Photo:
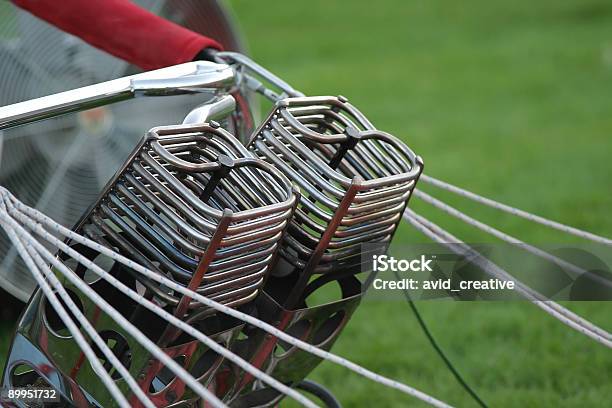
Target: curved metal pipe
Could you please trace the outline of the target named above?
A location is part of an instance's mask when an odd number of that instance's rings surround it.
[[[236,106],[236,100],[230,95],[216,96],[214,99],[198,106],[189,112],[189,113],[182,122],[184,124],[198,124],[207,123],[211,121],[219,121],[225,118],[235,110]]]

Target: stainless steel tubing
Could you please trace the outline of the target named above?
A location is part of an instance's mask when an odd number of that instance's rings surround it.
[[[79,224],[77,230],[122,251],[140,262],[190,288],[228,305],[237,306],[251,300],[256,296],[273,261],[277,245],[291,215],[297,198],[291,184],[277,169],[265,162],[255,158],[231,135],[214,123],[209,124],[172,126],[154,128],[136,149],[124,167],[109,184],[99,199]],[[189,319],[197,302],[170,294],[152,282],[141,280],[151,295],[175,308],[177,315]]]
[[[286,97],[299,97],[305,95],[294,88],[286,82],[246,56],[236,52],[220,52],[215,55],[218,62],[230,64],[235,68],[238,84],[251,91],[259,93],[265,97],[274,101]],[[269,84],[281,91],[281,94],[269,88]],[[257,77],[261,78],[266,83],[262,83]]]
[[[389,243],[401,219],[401,215],[423,169],[423,160],[394,136],[378,130],[354,107],[343,97],[296,97],[281,100],[251,138],[249,146],[257,155],[275,166],[300,187],[302,195],[280,252],[282,256],[300,276],[285,306],[298,305],[301,295],[312,274],[331,273],[339,269],[354,268],[359,271],[361,244],[375,242],[384,245]]]
[[[38,121],[72,112],[84,110],[141,96],[158,96],[194,93],[208,93],[212,96],[220,92],[225,92],[235,85],[235,74],[233,69],[227,65],[203,61],[187,63],[134,75],[92,85],[7,106],[0,107],[0,130]]]
[[[205,103],[193,109],[184,119],[183,124],[191,124],[206,123],[212,121],[219,121],[230,115],[236,108],[236,103],[234,98],[230,95],[220,95]]]
[[[215,122],[152,128],[134,150],[123,167],[107,185],[98,199],[75,226],[74,231],[118,252],[172,280],[177,284],[230,307],[244,306],[257,297],[276,259],[279,244],[297,203],[299,193],[282,173],[266,162],[257,158]],[[113,397],[99,384],[98,373],[79,360],[81,349],[58,320],[45,297],[38,290],[29,303],[11,352],[11,365],[19,364],[17,360],[49,363],[53,369],[52,386],[74,396],[74,400],[88,401],[92,406],[113,406]],[[114,308],[150,340],[206,387],[212,383],[224,359],[204,344],[128,297],[60,249],[57,259],[73,270],[93,292],[112,303]],[[189,389],[146,348],[120,324],[100,309],[91,296],[70,283],[64,282],[67,292],[87,318],[155,405],[166,406],[174,402],[197,400],[198,394]],[[242,324],[212,309],[74,241],[66,240],[67,246],[95,263],[136,293],[191,326],[203,332],[225,348],[230,347],[242,329]],[[114,379],[120,378],[111,365],[105,361],[104,367]],[[130,403],[140,406],[131,396]]]

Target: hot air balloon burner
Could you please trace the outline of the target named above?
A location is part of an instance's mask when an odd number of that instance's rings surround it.
[[[274,165],[298,185],[301,191],[300,201],[280,251],[283,260],[273,272],[275,276],[294,280],[290,291],[283,303],[290,308],[299,305],[306,286],[313,275],[332,274],[347,270],[359,271],[362,260],[361,253],[362,243],[376,243],[384,246],[389,243],[400,221],[403,211],[423,169],[423,161],[394,136],[376,129],[365,117],[343,97],[298,97],[280,100],[272,112],[256,132],[249,145],[250,149],[261,158]]]
[[[423,160],[394,136],[376,129],[345,97],[293,97],[279,101],[262,125],[257,129],[248,146],[258,156],[276,167],[301,189],[300,200],[279,251],[281,257],[256,304],[261,315],[278,328],[328,351],[337,339],[358,305],[366,287],[371,257],[364,256],[364,244],[373,244],[378,252],[386,250],[396,230],[408,201],[423,170]],[[252,360],[268,373],[287,384],[297,384],[317,366],[321,359],[255,331],[249,335],[255,345]],[[237,406],[274,406],[283,396],[269,388],[250,389],[243,386],[234,396]],[[316,294],[329,286],[339,286],[340,296],[324,304],[316,303]],[[241,385],[249,384],[249,375],[241,378]]]
[[[248,310],[248,305],[259,293],[276,257],[278,245],[297,203],[297,192],[279,170],[255,157],[230,134],[214,122],[209,124],[160,127],[152,129],[73,230],[190,289],[227,306]],[[35,374],[42,364],[53,368],[52,387],[105,406],[112,403],[104,387],[95,387],[97,376],[89,364],[83,363],[79,348],[41,293],[36,292],[18,328],[8,367],[26,363]],[[202,383],[210,384],[223,359],[203,344],[121,293],[104,279],[92,275],[91,271],[60,250],[58,257],[82,278],[97,294],[110,301],[118,311]],[[197,397],[114,320],[101,311],[88,296],[69,283],[64,283],[66,290],[109,346],[158,406]],[[68,244],[136,292],[228,348],[239,334],[242,324],[158,283],[117,262],[113,262],[95,251],[69,240]],[[118,375],[110,363],[104,362],[111,376]],[[24,378],[7,373],[13,380],[24,382]]]
[[[110,183],[98,201],[80,223],[78,230],[106,245],[118,249],[136,261],[215,301],[234,307],[251,301],[258,293],[274,259],[276,247],[292,213],[296,197],[286,178],[272,166],[254,157],[230,134],[213,123],[209,125],[159,127],[152,129],[142,144],[138,146],[124,167]],[[176,315],[191,321],[211,313],[199,303],[174,293],[140,276],[134,276],[146,289],[147,294],[169,305]]]

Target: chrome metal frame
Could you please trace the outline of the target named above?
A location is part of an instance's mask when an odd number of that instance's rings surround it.
[[[343,97],[307,97],[240,53],[217,53],[219,64],[199,62],[168,68],[6,107],[0,109],[0,129],[139,96],[200,92],[211,95],[208,101],[187,114],[183,125],[152,128],[74,230],[193,290],[230,307],[254,306],[260,316],[282,330],[293,333],[299,326],[310,325],[310,331],[300,338],[330,348],[362,298],[362,287],[355,275],[361,271],[361,245],[368,242],[388,246],[423,168],[423,161],[395,137],[378,130]],[[228,327],[222,341],[259,367],[284,381],[296,384],[320,362],[319,358],[292,351],[274,354],[284,346],[261,332],[250,333],[247,340],[235,340],[242,326]],[[179,294],[123,267],[112,272],[190,325],[206,327],[217,315],[188,296]],[[212,120],[225,118],[237,106],[231,93],[252,90],[276,102],[275,108],[252,136],[247,148]],[[128,304],[132,320],[144,319],[140,328],[173,356],[184,356],[193,362],[195,353],[206,353],[199,345],[181,335],[180,331]],[[250,376],[237,371],[223,399],[240,403],[254,399],[259,391]],[[305,299],[326,283],[337,283],[342,288],[342,298],[325,305],[310,305]],[[144,384],[152,384],[162,367],[158,361],[151,360],[136,373]],[[236,368],[219,359],[204,381],[209,381],[216,370],[230,372]],[[98,281],[91,283],[92,288],[103,293],[109,289]],[[134,350],[139,361],[147,358],[145,349]],[[88,299],[82,299],[89,311],[96,308]],[[299,371],[292,368],[297,360],[305,364]],[[323,338],[315,334],[333,325]],[[279,399],[275,396],[263,404],[272,405]],[[277,254],[283,259],[273,270]],[[75,268],[85,278],[86,268]],[[110,325],[118,333],[122,328]]]
[[[207,93],[212,96],[218,93],[225,92],[235,85],[236,80],[234,70],[227,65],[202,61],[182,64],[170,67],[138,74],[35,99],[11,105],[0,107],[0,130],[38,121],[76,111],[80,111],[137,97],[148,96],[163,96],[196,93]]]
[[[297,191],[283,174],[268,163],[256,158],[229,133],[212,122],[208,124],[167,126],[152,129],[135,149],[122,169],[109,183],[102,194],[74,229],[78,233],[118,252],[185,287],[227,306],[238,307],[252,301],[259,293],[276,257],[277,248],[297,203]],[[115,302],[119,311],[170,356],[180,361],[202,383],[209,384],[223,361],[219,356],[212,358],[207,347],[159,317],[148,312],[101,279],[87,281],[87,267],[77,264],[73,269],[96,293]],[[122,327],[102,313],[92,300],[72,285],[65,284],[100,333],[109,333],[122,341],[118,355],[131,361],[130,372],[148,392],[152,401],[161,406],[176,399],[189,400],[197,397],[181,383],[164,378],[164,366],[126,333]],[[115,262],[107,271],[143,296],[192,326],[211,334],[216,341],[229,347],[242,329],[241,324],[220,315],[190,297],[173,291]],[[31,343],[40,355],[36,359],[53,361],[56,354],[78,355],[80,348],[71,338],[66,338],[51,327],[44,297],[37,293],[28,306],[28,318],[20,323],[18,342],[14,344],[11,359],[19,358],[22,349]],[[90,368],[79,370],[77,395],[105,406],[112,403],[105,389],[94,386],[96,375]],[[70,370],[74,368],[74,359],[56,363],[59,377],[52,385],[61,391],[71,387]],[[68,239],[65,244],[90,259],[97,260],[98,253]],[[72,258],[60,251],[57,256],[65,263],[71,262]],[[44,332],[45,344],[39,344],[40,334]],[[209,365],[202,371],[203,358]]]
[[[367,119],[343,97],[298,97],[281,100],[255,133],[249,146],[256,154],[278,168],[300,187],[302,195],[280,254],[295,269],[290,273],[298,273],[299,277],[284,304],[288,307],[294,307],[300,303],[302,294],[312,275],[318,273],[332,273],[337,270],[351,268],[360,271],[361,245],[365,243],[389,243],[400,221],[404,209],[423,169],[423,161],[399,140],[387,133],[375,129]],[[288,271],[281,271],[280,275],[286,275]]]
[[[75,229],[110,246],[119,248],[135,260],[217,301],[235,306],[253,299],[264,280],[280,238],[292,213],[296,200],[295,192],[286,178],[272,166],[255,158],[230,134],[214,124],[184,125],[154,128],[136,149],[128,161]],[[176,315],[182,317],[196,303],[167,293],[151,282],[142,281],[160,300],[176,307]],[[261,190],[253,189],[251,185],[257,185]]]

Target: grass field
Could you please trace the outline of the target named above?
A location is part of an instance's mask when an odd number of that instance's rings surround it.
[[[232,2],[254,58],[309,94],[345,94],[380,127],[399,136],[423,157],[429,174],[530,211],[604,235],[612,236],[612,160],[612,2],[588,0],[491,2],[487,1],[355,1],[259,2],[236,0]],[[572,331],[527,303],[468,303],[428,301],[418,304],[433,333],[463,374],[491,407],[607,407],[612,405],[612,352]],[[362,305],[333,350],[373,370],[408,383],[457,406],[474,406],[427,343],[408,307],[400,302],[369,302]],[[372,384],[324,362],[311,377],[329,386],[346,406],[421,406],[415,400]],[[531,242],[572,242],[555,232],[491,211],[485,211],[463,200],[454,200],[458,207]],[[411,206],[456,232],[459,237],[476,242],[491,240],[414,200]],[[612,330],[611,304],[587,302],[571,305],[573,309]],[[404,225],[397,239],[406,242],[427,242],[424,238]]]
[[[608,1],[578,0],[492,2],[488,1],[409,1],[397,0],[336,2],[323,0],[272,2],[231,0],[254,58],[308,94],[344,94],[380,128],[398,135],[425,159],[427,173],[493,198],[602,235],[612,236],[612,159],[612,4]],[[478,302],[470,303],[427,301],[418,305],[436,338],[465,377],[491,407],[608,407],[612,405],[612,352],[565,327],[527,303]],[[429,346],[406,304],[368,301],[361,306],[333,351],[375,371],[411,385],[456,406],[475,406]],[[328,386],[347,407],[422,406],[417,400],[374,384],[325,362],[310,377]],[[531,242],[574,242],[553,231],[454,199],[458,207]],[[415,200],[410,206],[454,231],[460,237],[475,243],[492,240]],[[612,331],[612,306],[602,302],[573,303],[570,307]],[[404,224],[396,239],[403,243],[428,241]],[[0,351],[7,348],[10,338],[0,336]]]

